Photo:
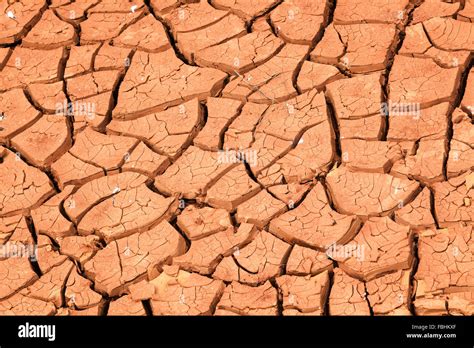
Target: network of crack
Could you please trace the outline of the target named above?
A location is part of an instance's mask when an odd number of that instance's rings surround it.
[[[0,3],[0,315],[474,315],[474,0],[408,0],[92,0],[11,0]]]

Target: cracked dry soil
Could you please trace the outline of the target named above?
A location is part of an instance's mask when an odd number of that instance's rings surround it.
[[[4,0],[0,6],[0,315],[383,315],[474,314],[474,0],[193,0],[75,0]]]

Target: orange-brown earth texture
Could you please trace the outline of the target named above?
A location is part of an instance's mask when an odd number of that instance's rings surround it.
[[[0,315],[455,315],[474,315],[474,0],[404,0],[75,0],[2,0],[0,10]]]

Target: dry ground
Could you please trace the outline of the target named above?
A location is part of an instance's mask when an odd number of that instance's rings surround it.
[[[188,0],[76,0],[2,0],[0,10],[0,315],[379,315],[474,314],[474,54],[474,1],[408,0]]]

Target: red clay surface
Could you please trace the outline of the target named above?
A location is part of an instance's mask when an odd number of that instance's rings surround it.
[[[96,0],[92,1],[27,0],[0,3],[0,315],[474,315],[474,0],[337,0],[280,0]]]

